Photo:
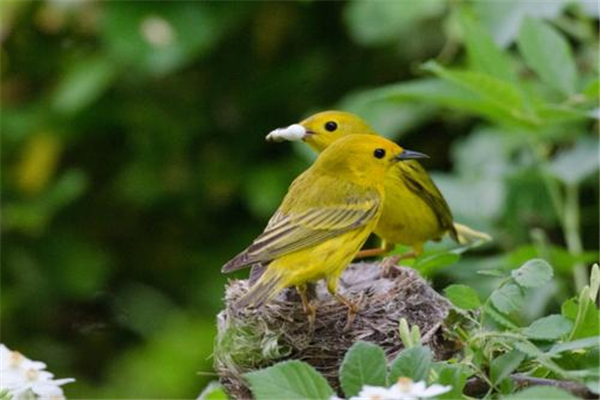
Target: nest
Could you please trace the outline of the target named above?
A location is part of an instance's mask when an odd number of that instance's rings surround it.
[[[227,286],[225,298],[226,308],[218,316],[218,332],[215,353],[215,368],[223,385],[233,398],[252,398],[242,374],[288,359],[302,360],[312,365],[325,376],[334,388],[339,388],[337,377],[339,367],[348,348],[359,339],[377,344],[383,348],[389,360],[393,359],[403,347],[399,335],[398,323],[401,318],[406,318],[410,325],[418,325],[422,333],[423,342],[429,345],[437,359],[446,359],[454,352],[453,344],[444,341],[440,328],[451,307],[447,300],[434,291],[414,269],[394,266],[397,259],[389,258],[378,263],[356,263],[349,266],[341,277],[339,288],[340,293],[359,306],[359,311],[351,325],[347,326],[347,307],[329,295],[323,282],[318,283],[312,293],[318,308],[315,325],[311,331],[297,292],[292,288],[284,290],[278,297],[257,309],[235,309],[231,306],[248,290],[248,280],[231,281]]]

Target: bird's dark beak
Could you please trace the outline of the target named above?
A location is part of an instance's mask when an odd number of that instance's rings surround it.
[[[396,161],[401,161],[413,159],[428,158],[429,158],[429,156],[425,154],[418,152],[404,149],[402,153],[398,154],[395,158]]]

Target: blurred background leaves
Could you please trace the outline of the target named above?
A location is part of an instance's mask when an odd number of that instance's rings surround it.
[[[457,220],[492,233],[494,244],[468,254],[440,253],[450,243],[432,244],[419,265],[439,289],[452,281],[467,284],[486,296],[494,283],[476,270],[513,269],[532,257],[547,258],[559,275],[550,288],[536,291],[517,318],[530,321],[555,308],[581,285],[584,267],[598,258],[598,10],[596,1],[525,1],[517,2],[428,0],[424,1],[258,2],[1,1],[0,8],[2,131],[2,340],[10,347],[47,362],[57,376],[75,376],[79,381],[65,389],[72,398],[189,398],[199,393],[210,377],[211,359],[215,322],[226,280],[219,267],[259,233],[292,181],[315,157],[303,146],[265,144],[264,137],[272,128],[293,123],[316,111],[333,108],[357,112],[383,134],[432,157],[426,164],[449,202]]]

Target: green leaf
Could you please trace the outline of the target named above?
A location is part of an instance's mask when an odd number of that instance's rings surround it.
[[[297,360],[292,360],[279,363],[271,367],[254,372],[248,373],[244,375],[248,381],[252,392],[255,398],[263,400],[296,399],[307,399],[320,400],[327,399],[335,393],[324,377],[308,364]]]
[[[222,386],[217,382],[211,382],[202,392],[198,398],[198,400],[228,400],[228,397]]]
[[[576,92],[577,71],[571,50],[565,38],[550,25],[542,20],[531,18],[526,18],[521,26],[517,40],[519,49],[529,67],[531,67],[546,84],[566,95],[570,95]]]
[[[508,56],[496,44],[489,33],[469,14],[463,9],[461,16],[461,23],[464,33],[464,38],[470,63],[474,69],[510,83],[516,81],[516,77]]]
[[[471,131],[470,135],[460,141],[458,145],[453,146],[451,154],[454,166],[456,172],[465,177],[473,177],[473,180],[488,180],[491,178],[501,178],[511,167],[510,162],[507,160],[514,151],[515,148],[522,146],[522,142],[515,142],[515,137],[506,135],[506,130],[499,127],[483,126]],[[504,205],[504,200],[501,199],[501,205]]]
[[[499,217],[504,205],[506,194],[506,190],[504,180],[492,176],[478,177],[461,177],[450,174],[435,174],[435,181],[446,199],[453,205],[453,213],[466,219],[474,221],[481,220],[492,220]]]
[[[410,33],[412,29],[416,29],[416,25],[419,20],[436,16],[443,12],[445,8],[444,2],[440,0],[422,0],[420,1],[355,1],[348,3],[345,12],[345,19],[347,23],[349,32],[355,41],[365,46],[380,44],[393,41],[399,41],[404,34]]]
[[[478,269],[477,274],[487,276],[503,278],[505,276],[505,272],[497,269],[492,269],[490,270],[479,270]]]
[[[347,352],[340,368],[340,382],[345,394],[347,398],[358,395],[361,389],[364,385],[379,386],[386,386],[387,361],[383,349],[375,344],[359,341],[354,344]]]
[[[556,1],[521,1],[517,2],[509,1],[476,1],[471,3],[478,17],[482,23],[491,33],[497,44],[504,48],[510,45],[517,35],[521,23],[524,17],[528,15],[539,18],[553,18],[559,15],[566,2],[560,0]]]
[[[599,258],[598,252],[590,251],[585,251],[580,254],[574,255],[570,253],[562,247],[548,244],[543,249],[544,253],[547,257],[554,270],[565,273],[571,273],[573,265],[577,263],[589,264]],[[540,249],[533,245],[524,245],[510,252],[505,255],[506,260],[504,264],[512,266],[521,265],[532,259],[541,256]]]
[[[501,399],[509,400],[526,399],[543,399],[547,400],[554,399],[562,399],[566,400],[571,399],[580,399],[572,395],[571,393],[559,388],[550,386],[536,386],[534,387],[527,388],[511,395],[502,397]]]
[[[344,99],[340,108],[344,109],[346,104],[350,105],[361,104],[363,108],[370,102],[390,102],[395,105],[409,101],[421,101],[484,116],[497,121],[504,121],[508,119],[520,125],[531,126],[532,122],[529,118],[523,119],[514,119],[514,116],[508,115],[504,109],[500,109],[495,105],[482,100],[479,96],[451,82],[442,79],[428,78],[394,84],[352,94]]]
[[[576,108],[563,104],[557,104],[539,103],[534,105],[534,109],[537,115],[548,125],[563,122],[572,122],[598,119],[597,114],[595,114],[595,110],[591,110]]]
[[[375,131],[388,138],[395,140],[412,131],[428,121],[437,110],[436,105],[420,102],[412,102],[404,101],[402,107],[399,107],[396,101],[379,101],[375,100],[367,94],[374,92],[372,90],[354,92],[344,98],[333,108],[347,111],[361,116],[364,120],[368,121]],[[313,158],[309,160],[314,162],[314,152],[307,147],[305,143],[295,142],[300,148],[312,153]]]
[[[539,348],[532,343],[526,340],[522,340],[515,343],[515,348],[529,356],[535,358],[540,357],[543,353]]]
[[[457,307],[467,310],[475,309],[481,306],[481,302],[479,296],[475,290],[468,286],[459,284],[449,285],[445,290],[445,294],[448,299]]]
[[[580,294],[578,299],[576,300],[577,308],[576,316],[574,321],[575,325],[569,338],[571,340],[585,338],[598,335],[600,331],[600,313],[596,307],[595,303],[589,299],[589,287],[586,287]]]
[[[424,256],[418,259],[414,267],[417,270],[424,276],[429,276],[433,274],[433,273],[458,262],[461,258],[460,254],[445,252],[438,253]]]
[[[490,377],[493,383],[496,385],[518,368],[521,363],[525,358],[525,354],[517,350],[513,350],[492,360],[490,367]]]
[[[491,317],[499,324],[507,328],[512,329],[516,329],[519,327],[510,320],[503,314],[497,310],[490,304],[486,304],[484,307],[484,312]]]
[[[548,263],[548,262],[542,259],[533,259],[528,261],[519,268],[511,272],[512,277],[521,287],[531,288],[540,287],[546,284],[553,276],[553,269]]]
[[[501,312],[508,313],[518,310],[524,305],[524,299],[522,291],[516,284],[508,283],[493,291],[490,298],[494,306]]]
[[[523,334],[533,339],[549,340],[558,339],[570,332],[573,327],[573,323],[568,319],[561,315],[550,315],[537,320],[523,330]]]
[[[401,351],[390,367],[389,382],[395,382],[401,377],[407,377],[415,381],[425,380],[427,378],[432,361],[432,355],[431,350],[427,347],[417,346]]]
[[[576,319],[578,310],[578,299],[577,297],[573,297],[568,299],[564,301],[561,307],[561,314],[567,318],[573,321]]]
[[[388,85],[374,89],[362,91],[350,94],[343,99],[340,104],[340,109],[356,109],[357,104],[363,109],[366,104],[378,102],[388,102],[396,106],[400,103],[417,100],[440,104],[446,106],[454,106],[469,110],[477,110],[480,106],[476,96],[456,86],[441,79],[435,78],[426,78]]]
[[[596,138],[581,137],[573,148],[562,151],[551,161],[549,170],[555,177],[568,184],[578,184],[583,180],[599,170],[600,163],[598,153],[599,140]]]
[[[510,83],[496,78],[487,74],[475,71],[466,71],[450,70],[445,68],[433,61],[429,61],[423,65],[423,68],[434,73],[440,77],[478,96],[483,103],[480,108],[485,107],[482,114],[492,116],[505,122],[518,123],[524,125],[534,125],[539,124],[539,120],[533,115],[525,111],[525,99],[518,87]]]
[[[443,78],[460,86],[480,96],[491,103],[500,108],[512,112],[522,109],[524,101],[522,95],[517,87],[509,83],[501,81],[487,74],[474,71],[468,71],[450,70],[445,68],[433,61],[429,61],[423,65],[423,68],[432,72]]]
[[[113,62],[105,57],[95,56],[87,59],[83,59],[74,64],[72,68],[67,71],[59,83],[55,91],[52,103],[55,110],[61,113],[68,114],[75,114],[91,104],[96,100],[108,89],[115,79],[117,74],[117,68]]]
[[[436,396],[437,399],[458,399],[463,398],[462,393],[468,377],[472,375],[472,373],[469,368],[462,364],[450,364],[446,362],[435,362],[432,367],[438,375],[435,383],[446,386],[450,386],[453,388],[448,392]]]
[[[600,347],[600,336],[594,336],[586,338],[568,342],[555,344],[548,352],[550,354],[558,354],[567,351],[571,351],[583,349],[593,347]]]

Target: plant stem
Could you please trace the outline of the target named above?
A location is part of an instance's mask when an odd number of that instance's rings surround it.
[[[558,181],[552,178],[548,172],[547,161],[543,151],[542,145],[536,141],[530,140],[529,143],[532,155],[534,156],[538,168],[543,182],[549,194],[552,206],[560,224],[564,231],[564,205],[560,190],[560,187]]]
[[[519,340],[524,340],[526,337],[518,333],[507,332],[489,331],[482,331],[472,336],[471,339],[472,341],[481,339],[485,339],[489,337],[494,337],[507,338]]]
[[[544,183],[550,196],[552,204],[561,226],[564,235],[568,250],[570,254],[576,256],[581,254],[583,249],[580,232],[579,188],[577,184],[565,184],[566,188],[565,199],[562,198],[558,182],[550,177],[547,171],[546,161],[539,144],[529,141],[532,153],[536,160]],[[578,293],[587,283],[587,273],[585,265],[577,262],[573,267],[573,272],[576,289]]]
[[[484,325],[485,318],[486,314],[486,311],[485,311],[491,301],[491,295],[490,295],[481,307],[481,310],[479,324],[482,328]],[[498,285],[496,289],[497,290],[513,279],[509,276],[510,277],[505,277]]]
[[[577,184],[566,184],[566,191],[564,221],[564,231],[565,239],[569,253],[576,256],[582,254],[583,248],[580,233],[580,221],[579,198],[579,188]],[[581,263],[576,263],[573,267],[574,278],[577,292],[580,292],[587,283],[587,273],[585,265]]]

